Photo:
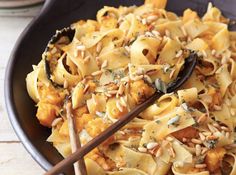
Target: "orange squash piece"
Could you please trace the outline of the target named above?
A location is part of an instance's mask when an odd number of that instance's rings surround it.
[[[226,152],[226,150],[224,148],[220,147],[218,148],[212,149],[207,152],[205,159],[205,163],[207,164],[207,168],[208,168],[210,172],[215,172],[220,169],[220,164]]]

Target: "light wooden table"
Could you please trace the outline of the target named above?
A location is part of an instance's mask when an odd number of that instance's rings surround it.
[[[4,77],[6,65],[8,61],[10,53],[14,45],[16,40],[20,34],[26,26],[32,19],[34,15],[38,13],[40,7],[36,7],[35,9],[27,10],[22,10],[16,15],[11,12],[7,11],[0,11],[0,175],[39,175],[44,173],[43,169],[36,163],[25,149],[19,140],[16,136],[9,122],[5,106],[4,97]]]

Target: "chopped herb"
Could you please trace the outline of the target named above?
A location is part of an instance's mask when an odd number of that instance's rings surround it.
[[[205,158],[205,156],[201,156],[197,158],[196,163],[197,164],[202,164],[204,162]]]
[[[119,145],[119,143],[114,143],[110,145],[109,144],[109,148],[113,151],[116,150]]]
[[[194,110],[194,109],[189,107],[186,102],[183,102],[181,105],[182,108],[187,112],[193,112]]]
[[[96,115],[102,118],[106,117],[105,116],[105,112],[102,112],[96,111]]]
[[[177,114],[177,115],[169,120],[168,120],[167,124],[170,125],[175,125],[179,122],[180,118],[180,115]]]
[[[159,120],[154,121],[158,124],[160,124],[162,122]]]
[[[111,69],[107,69],[105,70],[111,73],[114,71]]]
[[[170,71],[171,70],[171,66],[169,64],[165,64],[163,68],[163,72],[166,73]]]
[[[155,81],[155,85],[158,91],[165,93],[167,93],[167,88],[166,84],[160,79],[158,77]]]
[[[188,107],[187,102],[186,104],[185,102],[181,104],[181,106],[185,111],[189,112],[189,105]]]
[[[147,147],[147,143],[143,143],[143,147],[146,148]]]
[[[194,124],[191,126],[195,127],[199,127],[199,123],[197,121],[195,117],[193,117],[194,121]]]
[[[218,140],[210,140],[205,143],[207,143],[207,147],[210,149],[212,149],[216,147],[217,141]]]

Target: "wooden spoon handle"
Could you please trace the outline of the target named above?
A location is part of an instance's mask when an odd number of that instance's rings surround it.
[[[71,102],[67,102],[66,105],[67,118],[68,122],[69,131],[70,141],[72,153],[81,148],[80,138],[77,135],[75,119],[73,116],[72,111],[72,106]],[[76,162],[74,163],[74,167],[75,175],[87,175],[87,173],[85,163],[83,158]]]

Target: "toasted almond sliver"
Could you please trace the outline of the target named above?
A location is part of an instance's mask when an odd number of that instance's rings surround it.
[[[167,137],[166,140],[172,142],[174,139],[171,137]]]
[[[137,75],[143,75],[145,72],[143,68],[138,68],[136,72]]]
[[[81,58],[84,58],[85,54],[85,52],[83,51],[81,51]]]
[[[147,23],[147,21],[144,17],[141,21],[143,25],[146,25]]]
[[[225,131],[230,131],[230,129],[224,126],[221,126],[220,128]]]
[[[213,108],[217,111],[223,110],[222,109],[222,107],[217,105],[214,105]]]
[[[201,124],[205,122],[207,119],[207,114],[204,114],[202,115],[198,118],[197,123]]]
[[[106,60],[102,63],[101,68],[106,68],[108,65],[108,61]]]
[[[98,42],[96,49],[96,52],[99,53],[100,53],[100,52],[102,48],[102,42]]]
[[[118,111],[123,112],[123,107],[120,102],[121,101],[116,101],[116,107],[120,110]]]
[[[63,84],[64,89],[65,88],[68,88],[69,84],[67,80],[65,80]]]
[[[151,78],[147,75],[144,75],[145,80],[149,83],[152,84],[153,83]]]
[[[143,79],[144,76],[142,75],[138,75],[140,76],[136,76],[132,79],[135,81],[137,81]]]
[[[92,76],[97,76],[102,74],[103,73],[100,69],[99,71],[96,71],[92,73]]]
[[[214,56],[216,54],[216,50],[214,48],[211,52],[212,55]]]
[[[84,51],[86,49],[84,45],[80,45],[76,46],[77,50]]]
[[[162,154],[162,150],[163,149],[159,148],[155,155],[156,157],[160,157]]]
[[[199,133],[199,138],[200,136],[201,141],[205,141],[206,137],[201,133]]]
[[[128,46],[126,46],[124,47],[127,52],[129,53],[130,51],[130,47]]]
[[[202,50],[202,53],[204,57],[207,57],[207,54],[205,50]]]
[[[130,78],[128,77],[123,77],[123,79],[122,77],[120,81],[123,82],[129,82],[130,80]]]
[[[160,33],[158,31],[154,30],[151,32],[157,37],[161,36],[160,35]]]
[[[168,37],[170,37],[171,34],[169,30],[166,29],[165,31],[165,35]]]
[[[195,147],[196,151],[196,156],[200,156],[201,152],[201,147],[198,143]]]
[[[195,143],[196,144],[201,144],[203,142],[201,140],[193,138],[192,140],[191,138],[191,142]]]
[[[176,155],[174,150],[172,146],[169,148],[169,150],[171,157],[175,158]]]
[[[144,153],[147,152],[147,149],[143,147],[139,147],[138,150],[139,151]]]
[[[95,94],[92,94],[92,99],[95,105],[97,105],[97,101],[96,96]]]
[[[116,90],[111,90],[107,91],[109,94],[114,95],[119,91]]]
[[[184,26],[183,27],[182,25],[181,30],[184,36],[187,36],[187,33]]]
[[[183,54],[183,50],[179,50],[176,55],[177,58],[181,56]]]
[[[173,76],[176,70],[176,69],[173,68],[171,72],[170,73],[169,78],[171,79]]]
[[[119,95],[122,95],[124,92],[125,88],[123,84],[122,83],[119,87],[118,92]]]
[[[212,125],[211,124],[207,124],[207,125],[209,129],[212,133],[218,132],[218,129]]]
[[[230,133],[228,132],[227,131],[225,135],[227,139],[228,138],[230,137]]]
[[[55,127],[58,123],[62,121],[62,118],[58,118],[54,119],[51,125],[53,127]]]
[[[158,143],[156,142],[149,142],[147,145],[147,149],[151,150],[152,149],[158,146]]]
[[[90,60],[90,56],[86,56],[83,61],[84,61],[85,64],[89,62]]]
[[[205,147],[203,148],[202,149],[201,154],[204,155],[208,150],[209,149]]]
[[[104,92],[104,95],[108,97],[112,97],[112,95],[106,92]]]
[[[83,91],[84,94],[88,91],[90,86],[88,85],[90,84],[86,84],[86,85]]]
[[[195,167],[196,168],[200,169],[205,168],[208,166],[205,164],[196,164]]]
[[[152,23],[154,21],[158,19],[158,16],[154,15],[151,15],[146,18],[148,23]]]
[[[214,135],[209,135],[211,136],[207,136],[206,139],[209,140],[214,140],[218,139],[218,137]]]
[[[201,133],[205,136],[209,136],[213,133],[206,131]]]
[[[230,110],[231,115],[234,116],[235,115],[235,111],[232,107]]]

